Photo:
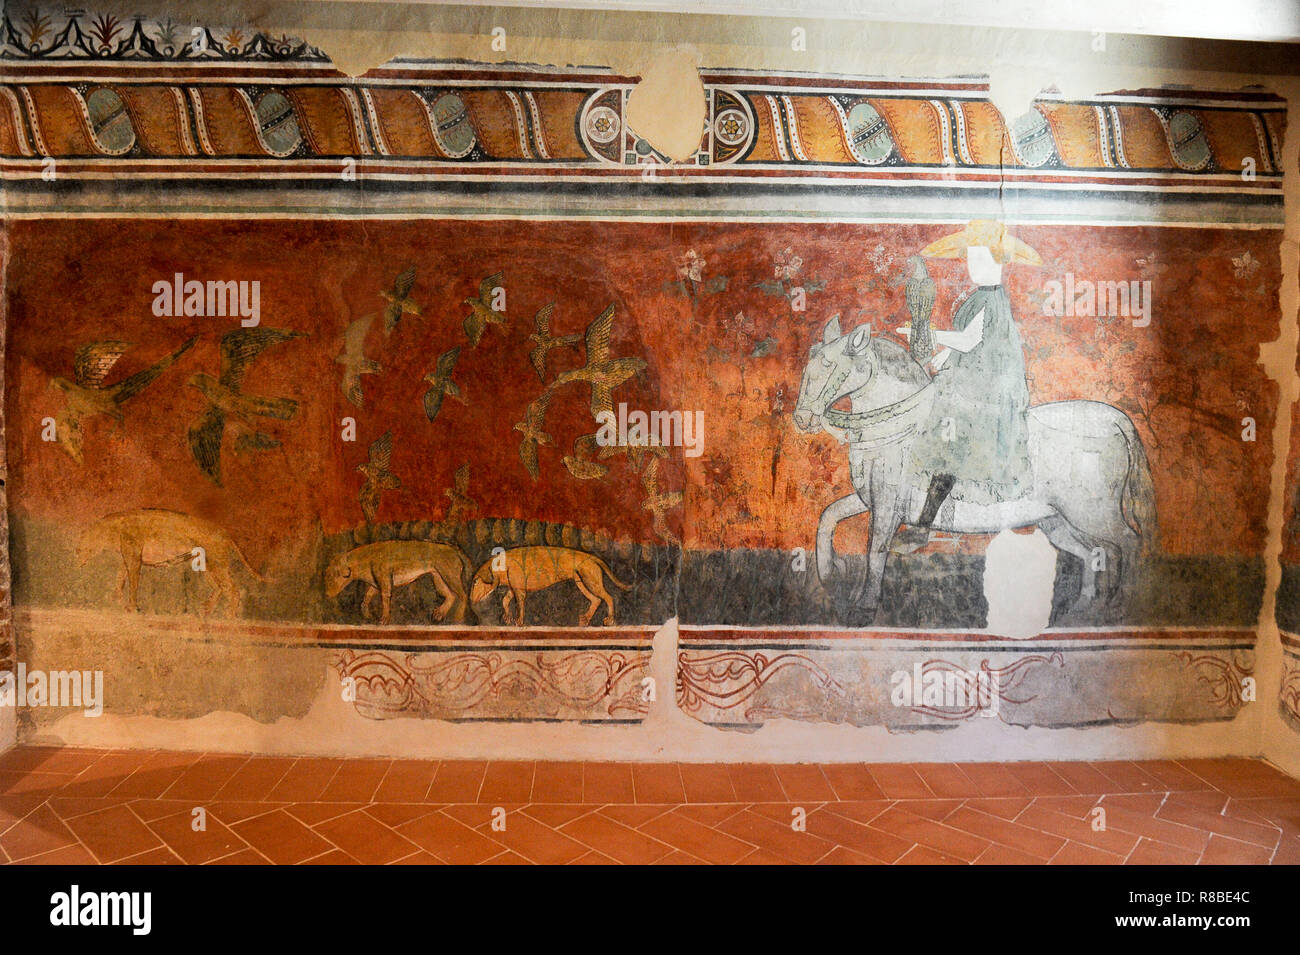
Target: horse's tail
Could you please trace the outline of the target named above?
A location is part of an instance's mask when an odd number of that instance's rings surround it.
[[[1156,510],[1154,488],[1147,456],[1141,440],[1131,420],[1125,415],[1120,425],[1121,432],[1125,440],[1128,459],[1128,465],[1121,497],[1121,506],[1125,522],[1138,535],[1140,552],[1144,554],[1153,552],[1158,546],[1159,533]]]

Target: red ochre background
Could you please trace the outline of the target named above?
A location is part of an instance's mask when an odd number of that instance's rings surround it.
[[[594,431],[585,387],[569,385],[552,400],[545,424],[557,444],[540,449],[541,478],[534,484],[520,462],[515,424],[543,387],[527,359],[534,312],[554,300],[553,334],[577,333],[614,302],[613,355],[641,355],[647,371],[614,391],[630,408],[704,411],[703,455],[687,460],[677,451],[660,466],[661,492],[686,488],[686,506],[669,511],[669,524],[690,548],[810,547],[821,507],[849,490],[846,450],[827,437],[797,434],[790,421],[809,347],[835,313],[846,330],[866,321],[880,335],[909,320],[900,283],[907,257],[955,227],[940,225],[700,224],[503,221],[186,221],[46,220],[11,222],[7,278],[10,505],[21,515],[78,529],[103,514],[134,507],[164,507],[203,516],[228,529],[255,565],[282,543],[320,527],[331,534],[362,522],[357,493],[369,442],[393,431],[392,467],[403,487],[383,495],[379,522],[443,519],[454,472],[468,462],[478,517],[516,517],[566,523],[647,542],[656,541],[638,474],[621,458],[600,481],[577,481],[560,463],[577,436]],[[1257,363],[1259,344],[1278,336],[1279,234],[1266,230],[1036,226],[1014,230],[1044,258],[1043,267],[1007,266],[1005,279],[1025,347],[1032,401],[1087,398],[1115,403],[1133,417],[1151,459],[1165,553],[1254,556],[1263,546],[1276,392]],[[223,489],[197,471],[185,436],[204,399],[184,382],[195,372],[218,373],[218,340],[237,318],[154,318],[152,285],[180,271],[188,279],[261,281],[261,325],[309,333],[261,353],[244,379],[245,392],[297,398],[298,416],[263,428],[283,439],[282,449],[239,455],[228,436],[222,453]],[[122,426],[102,417],[87,424],[83,466],[40,437],[42,417],[56,415],[63,401],[49,379],[72,376],[73,351],[88,341],[119,338],[136,344],[109,374],[110,383],[152,363],[195,334],[201,342],[125,407]],[[348,405],[340,390],[342,334],[349,321],[384,308],[379,294],[407,264],[418,268],[413,298],[423,309],[386,338],[377,317],[366,346],[385,371],[363,378],[364,408]],[[1152,325],[1042,314],[1043,287],[1071,271],[1078,280],[1152,280]],[[478,349],[467,345],[460,325],[481,278],[503,270],[509,326],[488,328]],[[422,413],[423,377],[443,350],[463,345],[453,377],[471,403],[447,401],[433,424]],[[944,328],[969,283],[961,261],[930,261],[939,290],[934,323]],[[797,313],[774,283],[778,264],[796,267],[793,284],[807,289],[807,311]],[[581,348],[551,352],[551,375],[583,363]],[[701,282],[681,281],[687,252],[695,252]],[[357,419],[357,443],[339,440],[343,416]],[[1241,441],[1241,418],[1256,419],[1258,440]],[[849,547],[861,546],[866,522],[842,535]]]

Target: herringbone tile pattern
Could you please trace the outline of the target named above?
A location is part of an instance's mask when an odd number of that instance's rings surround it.
[[[1261,761],[1239,759],[1130,762],[762,765],[435,761],[302,758],[28,747],[0,755],[0,863],[248,864],[1089,864],[1300,863],[1300,784]]]

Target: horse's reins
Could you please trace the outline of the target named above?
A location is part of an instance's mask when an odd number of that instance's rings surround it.
[[[872,449],[895,444],[914,434],[930,410],[930,402],[925,399],[933,397],[932,380],[912,394],[889,405],[863,412],[846,412],[826,407],[822,414],[823,423],[830,429],[843,433],[834,436],[856,448]],[[828,380],[828,387],[834,382],[837,389],[847,377],[847,372],[836,382]]]

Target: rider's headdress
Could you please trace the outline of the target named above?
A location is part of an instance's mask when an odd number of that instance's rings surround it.
[[[1009,234],[1004,224],[991,220],[973,220],[961,231],[937,240],[921,251],[922,256],[932,258],[965,258],[967,249],[971,247],[987,247],[998,264],[1017,263],[1035,265],[1042,265],[1042,260],[1038,253],[1024,242]]]

